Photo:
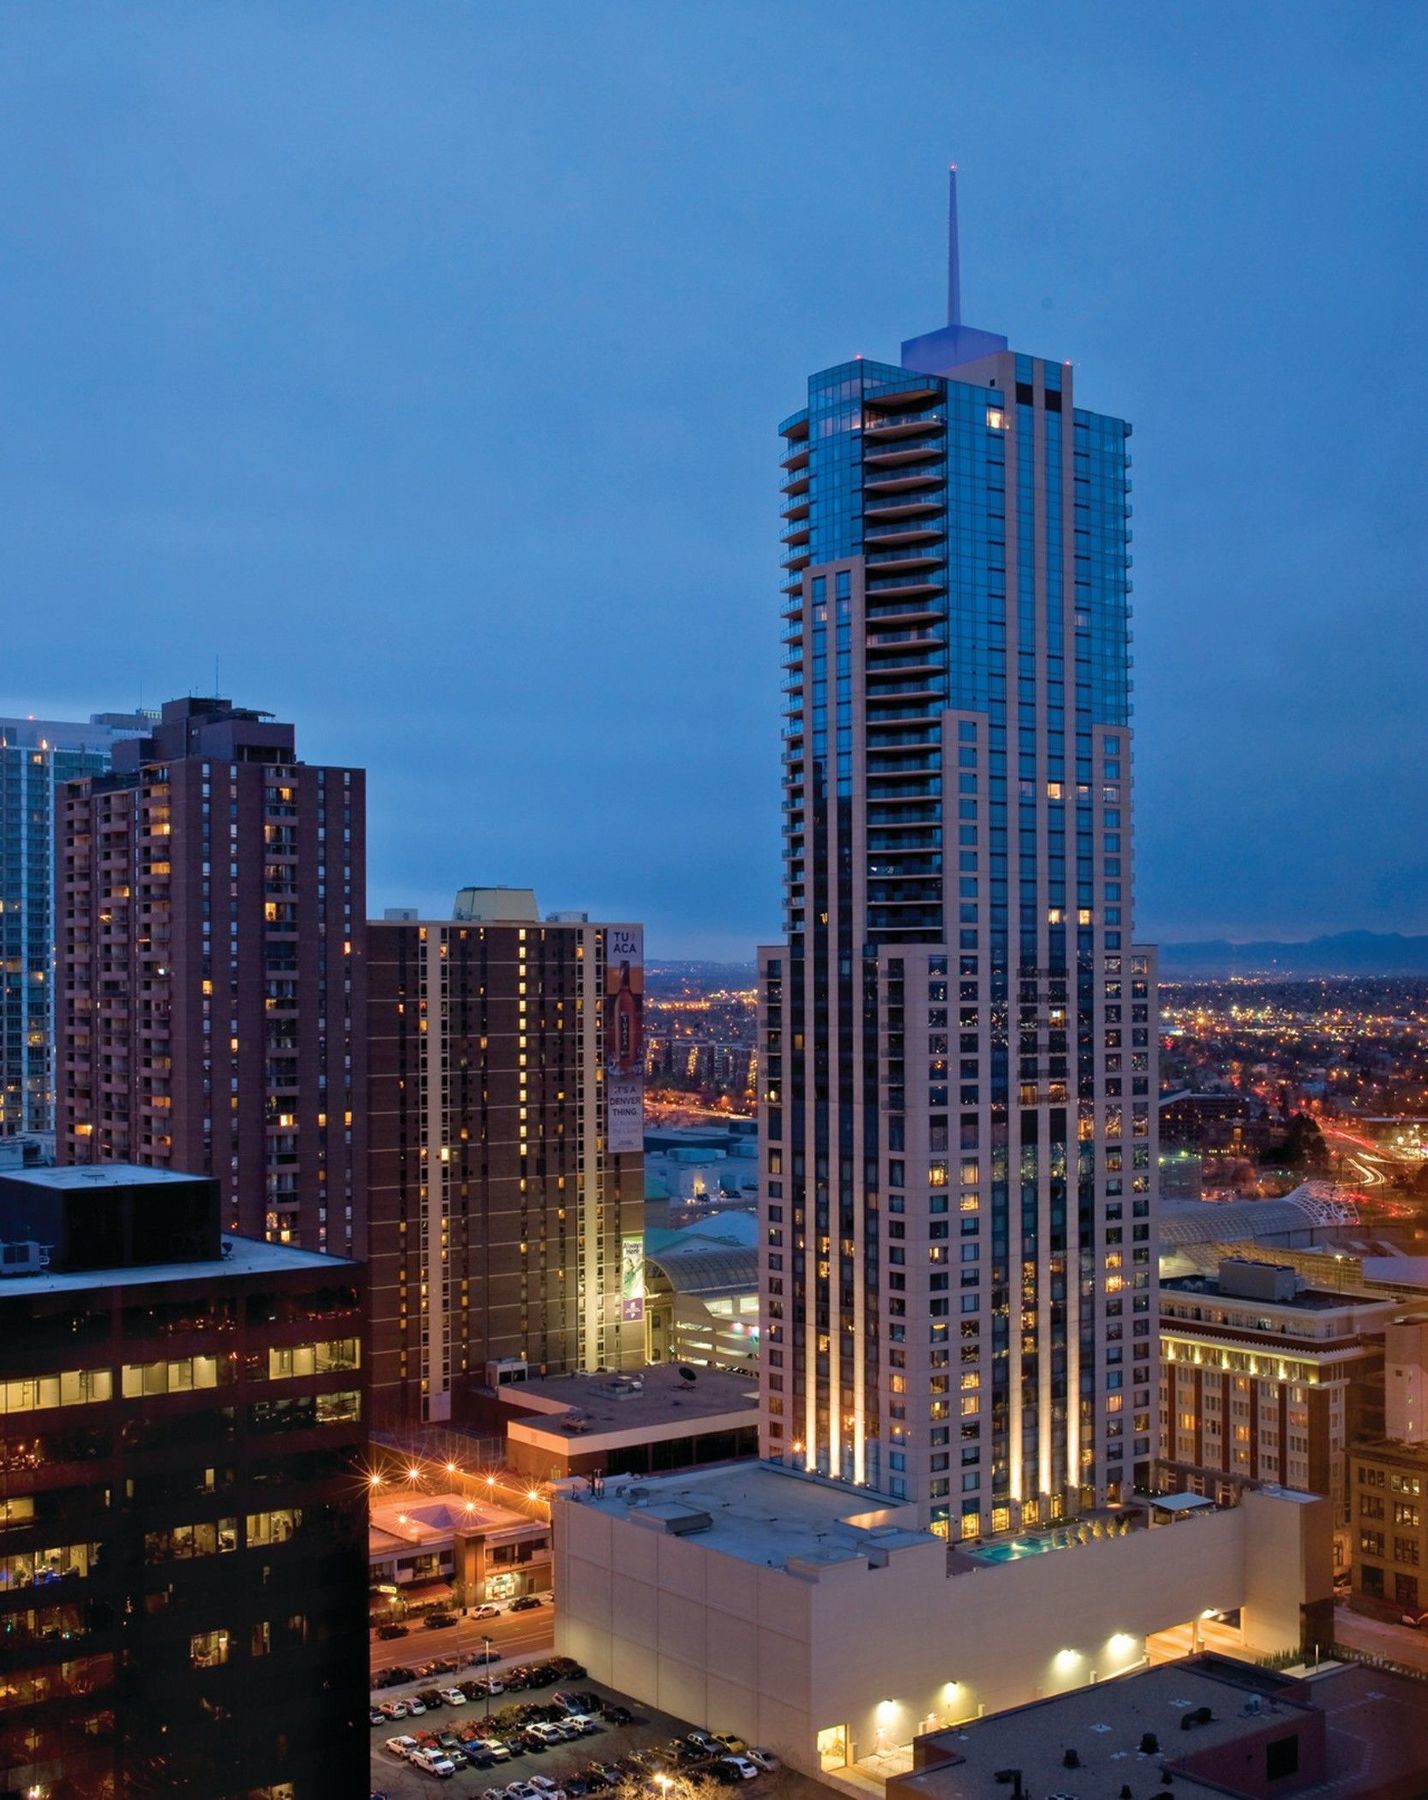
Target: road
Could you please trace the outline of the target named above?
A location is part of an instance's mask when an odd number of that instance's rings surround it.
[[[1335,1608],[1334,1631],[1336,1640],[1348,1648],[1384,1658],[1428,1673],[1428,1630],[1383,1623],[1353,1611],[1344,1603]]]
[[[553,1648],[554,1616],[553,1607],[544,1603],[540,1608],[481,1622],[461,1614],[455,1627],[432,1629],[413,1624],[406,1638],[387,1640],[371,1635],[370,1657],[372,1673],[400,1664],[410,1666],[438,1657],[460,1655],[466,1660],[482,1648],[482,1638],[489,1636],[498,1655],[518,1658],[547,1653]]]

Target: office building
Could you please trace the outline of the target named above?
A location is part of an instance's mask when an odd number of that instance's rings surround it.
[[[580,914],[541,919],[530,890],[467,889],[450,921],[393,916],[370,924],[369,1080],[371,1261],[374,1346],[374,1402],[383,1420],[422,1423],[462,1418],[467,1392],[513,1376],[635,1366],[644,1360],[642,1085],[641,1058],[642,931],[638,926],[593,923]]]
[[[1387,1620],[1421,1624],[1428,1621],[1428,1444],[1423,1441],[1398,1442],[1382,1439],[1354,1445],[1349,1452],[1349,1476],[1353,1508],[1351,1544],[1351,1603],[1356,1609]]]
[[[151,729],[155,714],[94,714],[87,723],[0,717],[0,1138],[23,1133],[49,1135],[54,1132],[54,893],[56,789],[69,780],[107,770],[114,742]]]
[[[1402,1306],[1391,1298],[1314,1287],[1287,1265],[1225,1256],[1216,1273],[1169,1278],[1160,1282],[1160,1487],[1230,1500],[1248,1484],[1271,1483],[1324,1495],[1332,1501],[1337,1567],[1348,1567],[1350,1504],[1347,1459],[1349,1445],[1359,1437],[1383,1434],[1385,1333]]]
[[[149,736],[115,746],[111,772],[67,784],[59,821],[57,1020],[60,1066],[57,1152],[61,1164],[122,1161],[211,1173],[221,1184],[225,1229],[318,1250],[363,1254],[365,921],[364,776],[360,769],[314,766],[297,760],[294,727],[221,699],[188,699],[168,702]]]
[[[44,1796],[179,1794],[199,1800],[315,1800],[358,1790],[367,1772],[366,1511],[362,1269],[356,1263],[221,1234],[219,1188],[213,1179],[119,1164],[0,1174],[0,1520],[0,1792]]]
[[[1156,967],[1133,933],[1129,615],[1129,426],[1080,405],[1070,365],[1011,352],[1004,338],[960,323],[954,209],[948,326],[903,344],[899,365],[858,358],[813,376],[806,406],[783,422],[785,716],[783,751],[786,942],[761,952],[765,1453],[907,1498],[937,1531],[965,1538],[1064,1516],[1125,1495],[1149,1473],[1153,1451]]]

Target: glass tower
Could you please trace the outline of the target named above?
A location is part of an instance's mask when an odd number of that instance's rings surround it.
[[[916,1501],[928,1523],[956,1538],[1019,1528],[1118,1500],[1149,1473],[1153,1434],[1156,1071],[1154,954],[1133,942],[1130,732],[1129,425],[1075,404],[1071,365],[1022,354],[960,320],[953,174],[948,326],[904,343],[898,366],[859,359],[811,377],[806,407],[783,422],[784,626],[783,812],[787,942],[761,951],[764,1367],[763,1454]]]
[[[113,742],[151,729],[151,715],[104,713],[85,723],[12,717],[0,718],[0,1136],[53,1133],[55,1126],[53,989],[54,981],[55,791],[67,781],[108,770]]]

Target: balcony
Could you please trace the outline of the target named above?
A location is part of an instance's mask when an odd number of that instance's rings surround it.
[[[903,520],[919,514],[939,513],[945,510],[945,497],[940,493],[916,493],[905,491],[934,479],[941,483],[941,474],[931,477],[924,475],[903,476],[866,483],[865,520]]]
[[[906,436],[930,428],[945,429],[945,420],[939,411],[932,408],[894,413],[890,412],[882,417],[866,417],[864,428],[866,441],[875,438],[879,442]]]

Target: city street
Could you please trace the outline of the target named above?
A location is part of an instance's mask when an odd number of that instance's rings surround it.
[[[1348,1648],[1379,1657],[1428,1673],[1428,1631],[1378,1621],[1353,1611],[1344,1603],[1335,1608],[1334,1633],[1336,1641]]]
[[[481,1649],[483,1637],[491,1637],[493,1648],[504,1657],[519,1659],[549,1652],[553,1646],[554,1614],[550,1604],[542,1604],[540,1608],[483,1621],[460,1614],[456,1626],[435,1629],[412,1623],[406,1638],[383,1639],[371,1633],[371,1667],[373,1674],[396,1665],[414,1665],[440,1656],[460,1656],[465,1661]]]

